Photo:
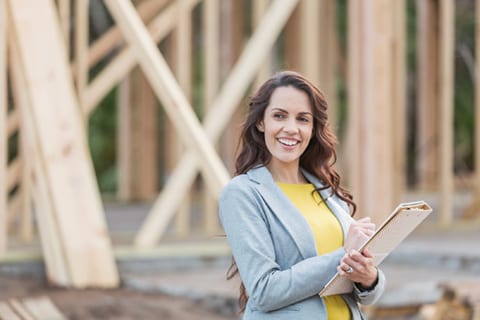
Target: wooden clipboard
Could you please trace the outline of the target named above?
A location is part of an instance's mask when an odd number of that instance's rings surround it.
[[[374,257],[375,265],[379,265],[391,252],[396,247],[432,212],[432,208],[424,201],[415,201],[417,202],[400,203],[384,222],[366,242],[359,246],[358,252],[368,248]],[[334,277],[328,282],[319,294],[321,297],[346,293],[353,291],[353,282],[346,278],[336,273]]]

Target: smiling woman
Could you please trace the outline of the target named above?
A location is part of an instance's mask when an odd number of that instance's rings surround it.
[[[383,273],[374,266],[372,257],[369,252],[354,252],[353,246],[373,233],[375,227],[367,217],[355,222],[352,218],[356,207],[351,196],[340,184],[340,177],[333,167],[336,159],[336,137],[330,129],[327,114],[327,104],[322,93],[308,80],[298,73],[286,71],[275,75],[265,82],[251,99],[247,118],[241,133],[240,150],[236,163],[236,176],[223,190],[220,197],[219,214],[233,254],[233,261],[228,278],[239,274],[242,281],[239,301],[244,314],[243,319],[363,319],[357,303],[369,304],[377,300],[383,291],[385,283]],[[355,282],[354,290],[349,294],[322,298],[317,295],[336,271]]]

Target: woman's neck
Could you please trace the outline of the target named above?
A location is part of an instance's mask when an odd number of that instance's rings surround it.
[[[271,163],[267,166],[275,182],[279,182],[293,184],[300,184],[309,183],[303,175],[298,165],[280,165],[276,163]]]

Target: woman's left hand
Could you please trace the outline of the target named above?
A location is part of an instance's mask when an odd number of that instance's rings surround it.
[[[353,281],[360,284],[362,288],[369,289],[373,287],[377,280],[378,275],[378,271],[375,265],[373,257],[371,253],[367,250],[363,250],[361,253],[355,250],[351,250],[341,259],[340,264],[337,268],[340,275],[344,276]]]

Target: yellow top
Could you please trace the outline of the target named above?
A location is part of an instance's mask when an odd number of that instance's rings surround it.
[[[277,182],[278,185],[288,197],[304,217],[310,226],[312,230],[316,244],[318,254],[320,255],[328,253],[337,249],[343,245],[343,231],[338,220],[326,205],[317,192],[312,195],[312,191],[315,189],[313,184],[292,184]],[[351,317],[349,309],[346,303],[339,294],[334,296],[328,296],[324,298],[328,315],[328,319],[333,319],[337,320],[344,319],[350,319]]]

